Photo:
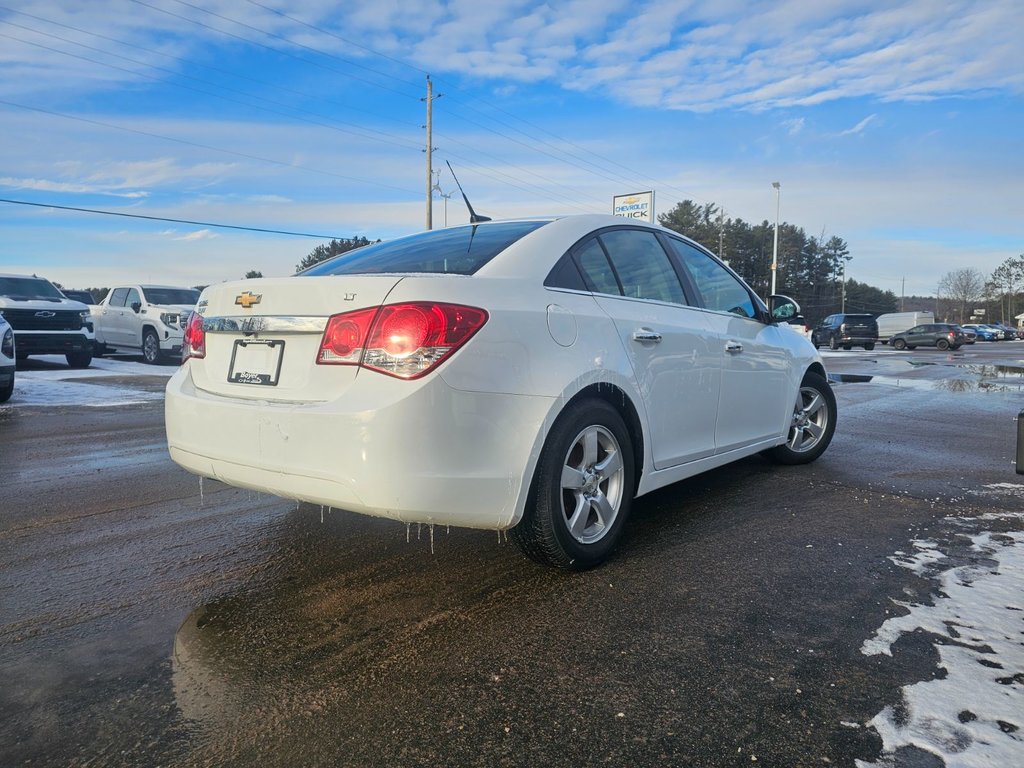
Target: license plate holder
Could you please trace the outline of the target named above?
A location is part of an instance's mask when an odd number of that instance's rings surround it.
[[[253,385],[276,386],[278,382],[283,360],[285,340],[251,339],[239,339],[234,342],[227,380],[231,383]]]

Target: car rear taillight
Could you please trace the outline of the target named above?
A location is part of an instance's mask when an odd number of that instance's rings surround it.
[[[467,341],[486,323],[488,316],[485,310],[467,306],[427,302],[408,302],[334,315],[329,320],[323,335],[316,362],[320,364],[358,365],[404,379],[414,379],[424,375],[445,360]]]
[[[198,358],[200,359],[205,357],[205,332],[203,324],[203,316],[194,311],[189,318],[184,334],[185,358]]]

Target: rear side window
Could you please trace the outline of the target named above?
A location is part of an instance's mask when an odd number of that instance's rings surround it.
[[[635,230],[615,230],[600,234],[599,238],[606,248],[611,262],[619,279],[624,297],[644,299],[680,304],[686,304],[681,284],[665,252],[654,233]]]
[[[429,231],[387,242],[370,245],[340,255],[305,270],[300,276],[406,273],[429,273],[471,275],[515,242],[549,222],[543,221],[487,223]]]
[[[576,254],[581,270],[590,290],[599,293],[615,295],[620,295],[621,291],[618,282],[604,251],[600,243],[595,239],[591,239],[579,248]]]

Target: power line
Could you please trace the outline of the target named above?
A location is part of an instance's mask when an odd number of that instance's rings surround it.
[[[406,81],[384,72],[293,41],[281,35],[267,31],[246,23],[212,11],[207,10],[184,0],[173,0],[179,4],[245,28],[292,46],[351,65],[396,81],[403,84],[412,85]],[[560,153],[561,157],[539,149],[535,146],[513,138],[495,129],[461,116],[460,119],[476,125],[486,131],[550,157],[559,162],[565,163],[612,181],[636,183],[619,174],[605,170],[595,170],[582,166],[572,155],[542,139],[538,139],[519,129],[512,129],[537,142],[545,144]],[[387,55],[361,44],[356,43],[319,27],[297,19],[284,13],[278,12],[252,0],[246,0],[252,4],[270,11],[281,17],[330,37],[352,44],[375,55],[419,72],[423,71],[408,63]],[[151,5],[143,0],[131,0],[135,3],[165,13],[174,17],[235,38],[297,59],[318,66],[323,66],[315,62],[269,47],[248,38],[217,29],[201,22]],[[546,133],[587,153],[618,166],[632,173],[637,172],[621,165],[605,159],[551,133]],[[391,90],[378,83],[360,78],[346,72],[328,68],[345,76],[362,80],[375,86]],[[484,102],[493,108],[527,124],[532,125],[521,118],[488,102]],[[489,116],[469,105],[457,100],[468,109],[492,120]],[[583,160],[588,165],[599,168],[596,164]],[[686,193],[676,189],[685,197]],[[453,85],[456,90],[462,90]],[[672,189],[669,185],[663,186]]]
[[[132,2],[189,23],[202,27],[218,34],[224,35],[335,73],[394,93],[407,98],[419,99],[418,95],[414,96],[374,81],[294,54],[227,31],[150,4],[141,0],[130,0]],[[175,0],[180,4],[257,32],[271,38],[277,39],[288,45],[307,50],[320,56],[324,56],[383,76],[418,90],[419,86],[357,63],[349,61],[332,54],[328,54],[308,46],[290,41],[283,37],[190,4],[179,0]]]
[[[291,168],[389,189],[419,196],[418,192],[375,181],[335,173],[325,170],[301,165],[203,144],[179,138],[171,137],[82,117],[31,106],[0,99],[0,103],[5,105],[93,125],[108,128],[194,147],[235,156],[279,166]]]
[[[345,239],[341,236],[295,232],[263,228],[207,222],[129,213],[60,205],[49,203],[41,203],[26,201],[0,198],[0,203],[12,204],[93,214],[148,220],[245,231],[322,239]]]
[[[366,114],[408,128],[413,124],[401,121],[389,115],[329,99],[322,96],[282,85],[192,59],[175,55],[159,50],[142,46],[120,39],[31,14],[5,6],[0,5],[0,10],[29,18],[41,22],[110,42],[117,45],[155,55],[186,65],[197,67],[279,91],[295,95],[307,99],[315,99],[320,103],[332,105],[343,109]],[[62,40],[66,39],[28,27],[23,27],[4,19],[4,23]],[[125,58],[111,52],[85,45],[76,41],[67,41],[109,55]],[[147,67],[153,67],[177,75],[180,73],[143,62],[135,62]],[[280,103],[252,96],[259,100],[284,106]],[[213,84],[197,78],[190,78],[206,83]]]
[[[297,109],[296,111],[334,121],[340,124],[333,125],[268,107],[232,98],[215,92],[165,80],[146,73],[132,70],[2,33],[0,36],[25,44],[157,82],[173,87],[206,95],[223,101],[261,110],[277,115],[309,124],[352,135],[368,140],[396,146],[405,149],[418,149],[419,145],[411,140],[381,132],[379,136],[367,132],[361,127],[304,109]],[[242,91],[229,88],[181,73],[176,73],[168,69],[100,49],[6,21],[1,22],[6,24],[92,50],[104,55],[112,56],[147,68],[159,70],[233,93],[239,94],[267,104],[276,103]],[[355,130],[343,128],[338,125],[348,125],[359,129]]]

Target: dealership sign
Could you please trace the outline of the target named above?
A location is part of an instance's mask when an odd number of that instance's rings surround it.
[[[654,224],[654,191],[643,192],[613,197],[613,215],[641,220]]]

